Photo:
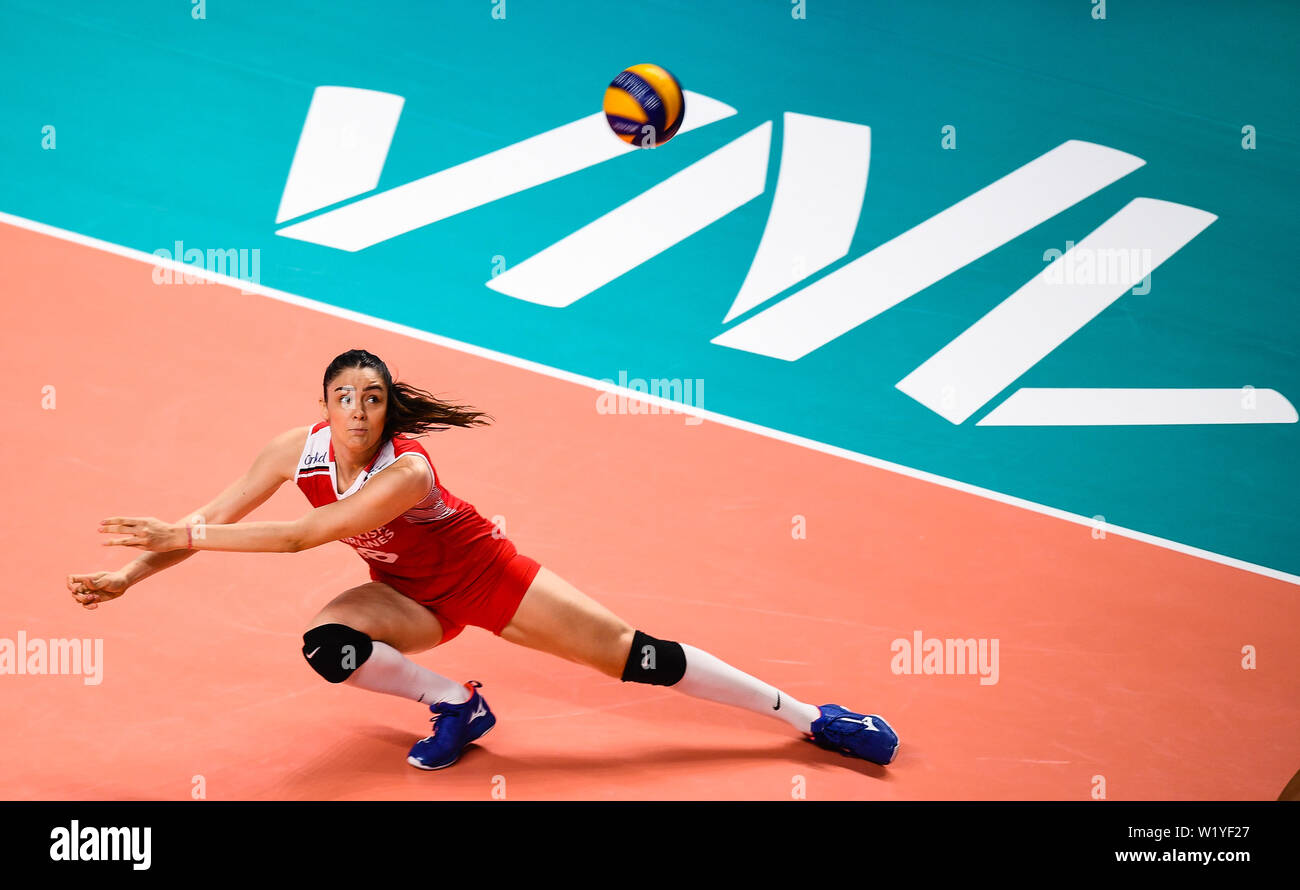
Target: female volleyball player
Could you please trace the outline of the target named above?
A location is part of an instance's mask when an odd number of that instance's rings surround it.
[[[669,686],[689,695],[784,719],[817,745],[884,765],[894,760],[899,738],[882,717],[855,713],[833,704],[810,706],[688,644],[654,638],[630,625],[516,548],[470,504],[455,497],[440,482],[425,449],[410,435],[484,423],[485,414],[434,399],[426,392],[393,381],[385,363],[367,351],[354,349],[335,358],[325,371],[321,421],[274,437],[243,476],[190,518],[172,525],[154,518],[107,518],[98,531],[115,536],[103,543],[149,551],[118,571],[67,576],[72,596],[88,610],[120,596],[133,584],[200,551],[295,552],[339,540],[352,546],[369,565],[371,581],[340,593],[314,617],[303,637],[303,657],[325,680],[412,699],[430,706],[433,732],[412,747],[407,762],[424,770],[453,765],[466,745],[490,731],[496,720],[473,680],[463,686],[410,660],[402,653],[422,651],[453,639],[467,624],[482,627],[509,641],[583,664],[623,681]],[[289,479],[294,481],[315,508],[292,522],[239,522]]]

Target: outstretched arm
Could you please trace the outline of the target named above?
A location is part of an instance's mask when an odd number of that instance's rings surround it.
[[[267,500],[284,481],[291,479],[309,427],[301,427],[287,431],[273,439],[260,453],[246,472],[208,503],[177,523],[183,529],[186,523],[227,523],[237,521]],[[73,595],[82,605],[92,609],[99,603],[113,599],[138,582],[189,557],[193,550],[144,553],[117,572],[97,572],[68,575],[68,585]]]
[[[111,518],[101,524],[100,532],[125,536],[111,539],[105,544],[134,547],[157,552],[196,550],[247,552],[296,552],[375,529],[401,515],[428,495],[432,481],[427,464],[409,458],[399,461],[377,474],[355,494],[345,499],[312,510],[297,520],[286,522],[206,523],[202,525],[170,524],[151,518]]]
[[[207,504],[174,524],[182,528],[187,524],[203,526],[235,522],[247,515],[271,497],[282,483],[291,479],[309,427],[292,429],[276,437],[260,453],[247,471]],[[144,553],[123,569],[132,584],[165,568],[183,561],[195,551],[183,549],[176,551]]]

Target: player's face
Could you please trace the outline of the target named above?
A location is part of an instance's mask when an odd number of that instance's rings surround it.
[[[358,454],[364,453],[379,443],[382,437],[386,416],[388,395],[380,375],[372,369],[356,368],[342,370],[326,387],[328,401],[323,404],[325,417],[329,422],[336,449],[341,447]]]

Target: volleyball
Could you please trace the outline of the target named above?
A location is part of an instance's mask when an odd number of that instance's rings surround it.
[[[653,148],[670,140],[677,132],[684,118],[685,98],[679,82],[669,71],[655,64],[637,64],[624,69],[612,81],[605,92],[603,105],[608,125],[618,137],[629,144],[643,148]]]

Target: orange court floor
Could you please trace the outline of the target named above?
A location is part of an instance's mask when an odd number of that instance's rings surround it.
[[[1300,614],[1295,585],[1030,510],[715,422],[670,415],[600,413],[597,390],[575,382],[221,284],[154,286],[148,262],[0,223],[4,378],[14,421],[7,433],[0,640],[102,640],[98,675],[0,674],[0,709],[5,714],[0,799],[445,800],[817,800],[1056,799],[1179,800],[1274,799],[1300,763],[1300,654],[1291,645]],[[500,722],[451,769],[425,773],[406,765],[407,748],[428,730],[427,710],[413,702],[324,683],[302,660],[301,635],[316,610],[341,591],[368,580],[365,563],[339,543],[296,554],[201,553],[92,612],[78,607],[64,585],[67,573],[120,568],[135,552],[103,547],[95,525],[106,515],[184,517],[236,478],[273,434],[317,420],[321,373],[333,355],[358,346],[380,355],[402,380],[491,413],[491,427],[433,434],[424,440],[445,487],[503,525],[517,546],[648,634],[694,644],[806,701],[885,715],[903,740],[896,763],[884,768],[813,747],[783,722],[654,687],[621,683],[578,665],[509,644],[476,627],[415,659],[456,680],[478,679]],[[897,640],[996,640],[997,674],[899,672]],[[310,507],[289,484],[248,519],[292,519]]]

